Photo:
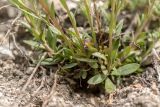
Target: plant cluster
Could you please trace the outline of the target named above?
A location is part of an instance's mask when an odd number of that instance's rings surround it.
[[[53,65],[58,64],[61,69],[61,73],[66,74],[72,74],[73,78],[86,80],[88,84],[93,85],[102,84],[105,90],[109,93],[115,91],[116,87],[119,83],[120,78],[135,73],[141,72],[142,67],[141,63],[146,56],[149,55],[154,45],[158,40],[160,35],[159,28],[146,31],[144,30],[147,25],[151,21],[153,17],[159,17],[160,9],[156,2],[159,0],[140,0],[143,3],[139,3],[139,0],[110,0],[106,0],[102,6],[97,6],[96,0],[80,0],[80,6],[79,10],[84,16],[89,26],[87,30],[80,31],[77,25],[77,19],[74,18],[76,14],[69,10],[66,0],[60,0],[61,3],[69,19],[72,26],[69,28],[64,28],[54,7],[54,2],[49,2],[49,0],[10,0],[12,4],[19,8],[23,13],[25,19],[22,23],[34,37],[33,40],[26,40],[25,43],[44,51],[48,52],[48,57],[40,63],[46,65]],[[125,30],[130,26],[125,26],[125,18],[123,18],[123,11],[130,12],[135,11],[138,20],[135,25],[132,31],[126,33]],[[138,8],[143,6],[143,10],[136,12],[136,8]]]

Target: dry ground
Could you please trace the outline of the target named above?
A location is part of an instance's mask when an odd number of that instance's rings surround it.
[[[25,34],[24,30],[20,29],[18,24],[11,24],[15,19],[18,15],[18,11],[10,6],[5,7],[7,8],[0,9],[0,41],[5,41],[0,46],[0,107],[43,107],[41,106],[48,107],[73,107],[71,106],[78,107],[160,107],[160,84],[158,81],[158,72],[156,68],[159,67],[159,64],[146,68],[142,75],[136,76],[132,76],[129,78],[125,78],[125,83],[123,88],[119,88],[116,92],[109,96],[101,93],[100,94],[96,93],[90,93],[81,89],[76,89],[69,85],[70,83],[62,78],[62,77],[56,74],[56,68],[48,68],[46,69],[42,67],[38,68],[36,73],[31,80],[28,86],[24,90],[24,86],[35,68],[34,66],[30,65],[24,53],[28,56],[33,52],[28,48],[23,45],[21,41],[30,35]],[[0,7],[8,5],[7,0],[0,0]],[[14,42],[14,38],[12,34],[15,31],[15,36],[16,42]],[[10,34],[6,35],[7,31]]]

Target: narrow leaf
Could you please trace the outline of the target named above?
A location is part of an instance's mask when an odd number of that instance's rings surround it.
[[[74,58],[77,60],[83,62],[89,62],[90,63],[97,62],[97,60],[86,58]]]
[[[74,67],[78,65],[77,63],[70,63],[72,64],[67,64],[63,66],[63,69],[69,69]]]
[[[108,77],[105,81],[105,90],[109,93],[114,92],[116,88],[116,87],[113,83]]]
[[[87,75],[87,71],[82,71],[82,79],[86,79]]]
[[[88,80],[88,84],[95,85],[103,82],[105,79],[106,78],[105,75],[99,74],[98,74],[94,76]]]
[[[54,61],[53,58],[48,58],[44,60],[41,62],[41,65],[46,66],[57,64],[58,63]],[[38,62],[37,61],[37,63],[38,63]]]
[[[113,71],[111,74],[112,75],[121,76],[125,76],[133,73],[139,69],[140,67],[140,65],[136,63],[131,63],[133,64],[128,64],[118,68],[118,69]]]
[[[123,22],[123,18],[122,21],[121,19],[116,27],[116,36],[119,36],[122,30],[124,21]]]
[[[31,40],[24,40],[23,42],[33,47],[38,48],[44,49],[43,45],[35,41]]]
[[[99,52],[96,52],[92,54],[93,56],[97,57],[106,61],[107,60],[105,55]]]
[[[68,7],[66,1],[67,0],[60,0],[61,3],[65,9]]]
[[[100,66],[98,64],[94,62],[95,63],[89,63],[89,66],[95,69],[96,69]]]
[[[129,46],[125,48],[124,49],[123,51],[119,53],[118,57],[121,58],[126,57],[130,54],[131,50],[131,47]]]
[[[53,34],[51,30],[49,29],[48,28],[47,35],[47,40],[50,47],[55,51],[57,51],[57,46],[56,48],[57,40],[57,35]]]
[[[52,2],[50,8],[50,14],[52,18],[55,18],[55,13],[56,15],[54,4],[54,2]]]

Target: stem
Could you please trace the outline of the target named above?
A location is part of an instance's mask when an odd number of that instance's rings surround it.
[[[112,11],[111,16],[111,20],[109,28],[109,48],[111,52],[112,50],[112,40],[113,32],[115,24],[115,0],[112,0],[112,5],[111,3]]]
[[[97,28],[98,32],[102,31],[101,30],[101,25],[99,12],[98,12],[96,4],[96,0],[94,0],[94,7],[95,17],[96,15]]]
[[[89,24],[91,28],[92,33],[93,41],[97,47],[96,33],[95,35],[95,33],[93,23],[93,18],[91,14],[91,9],[90,11],[91,8],[87,2],[87,0],[84,0],[84,4],[87,12],[87,16],[89,23]]]
[[[110,72],[111,71],[112,61],[112,57],[111,59],[112,55],[112,50],[113,46],[112,48],[113,42],[112,44],[113,32],[115,27],[116,21],[116,17],[115,13],[116,15],[115,10],[116,4],[116,0],[112,0],[111,3],[111,10],[112,8],[111,16],[111,20],[109,28],[109,57],[110,61],[109,59],[108,71]]]
[[[134,42],[136,42],[140,34],[145,27],[147,23],[150,19],[152,15],[153,7],[155,3],[156,0],[153,0],[152,3],[148,8],[148,13],[147,11],[146,17],[141,25],[136,32],[134,38]]]
[[[96,18],[96,19],[97,24],[96,22],[97,26],[96,26],[98,31],[99,35],[98,45],[102,44],[100,43],[103,35],[101,31],[101,20],[100,15],[97,8],[96,1],[97,0],[93,0],[94,4],[94,10]],[[102,47],[103,47],[103,46],[102,45]]]
[[[52,50],[46,42],[43,44],[43,45],[48,52],[52,55],[53,54],[55,54],[54,50]]]
[[[39,2],[42,7],[47,15],[49,15],[49,16],[51,20],[51,24],[55,26],[62,34],[61,37],[62,35],[62,37],[65,42],[63,42],[67,44],[65,45],[68,45],[70,49],[73,49],[73,47],[69,39],[65,34],[63,31],[61,26],[56,18],[57,17],[51,17],[51,14],[48,7],[45,3],[44,0],[39,0]]]
[[[71,13],[69,9],[67,3],[64,7],[66,10],[69,17],[74,30],[75,30],[76,35],[75,35],[79,42],[81,46],[81,50],[85,51],[84,50],[84,41],[81,39],[80,34],[77,27],[76,22]]]

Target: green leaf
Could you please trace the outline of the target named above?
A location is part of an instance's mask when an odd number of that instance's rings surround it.
[[[74,78],[77,79],[83,78],[81,79],[86,79],[87,75],[87,71],[89,70],[86,70],[82,69],[82,70],[74,75]]]
[[[145,32],[141,32],[138,37],[136,41],[136,44],[138,44],[142,42],[142,43],[146,43],[145,42],[146,37],[148,40],[147,35],[147,33]]]
[[[68,7],[66,1],[67,0],[60,0],[60,1],[64,8],[67,8]]]
[[[53,65],[57,63],[58,62],[54,62],[53,58],[48,58],[46,59],[41,62],[41,65],[45,66],[49,65],[47,66],[52,65]]]
[[[108,75],[108,73],[109,73],[107,69],[103,70],[102,71],[104,75]]]
[[[63,51],[61,51],[65,54],[63,54],[65,58],[73,59],[72,58],[73,54],[71,50],[72,49],[67,48],[63,48]]]
[[[101,65],[101,70],[106,70],[107,69],[105,65]]]
[[[140,65],[136,63],[130,63],[132,64],[128,64],[118,68],[119,69],[115,70],[110,74],[112,75],[121,76],[125,76],[133,73],[139,69],[140,67]]]
[[[116,36],[119,36],[122,30],[124,21],[122,18],[122,21],[121,19],[116,27]]]
[[[91,28],[92,35],[94,43],[96,43],[96,36],[94,28],[93,19],[91,11],[91,0],[84,0],[83,4],[84,2],[84,8],[82,8],[83,10],[84,15],[87,16],[88,21]]]
[[[34,17],[38,19],[41,19],[39,17],[35,15],[33,11],[29,8],[25,6],[25,4],[21,1],[23,0],[11,0],[9,1],[23,12]]]
[[[120,40],[119,39],[115,39],[117,40],[113,41],[113,50],[117,50],[118,51],[120,44]]]
[[[103,82],[105,79],[106,78],[105,75],[99,74],[98,74],[94,76],[88,80],[88,84],[95,85]]]
[[[117,52],[118,51],[114,50],[110,53],[112,53],[111,56],[112,61],[114,62],[117,57]]]
[[[101,70],[105,76],[106,75],[108,74],[108,71],[105,65],[101,65]]]
[[[92,46],[88,45],[88,51],[92,53],[95,52],[99,51],[96,49],[98,48],[96,48]]]
[[[28,31],[31,31],[31,26],[25,21],[20,21],[20,23],[26,27],[26,28],[30,30]]]
[[[97,62],[97,60],[86,58],[74,58],[79,61],[84,62],[92,63]]]
[[[57,41],[57,35],[53,34],[51,30],[49,28],[47,32],[47,38],[46,36],[49,46],[55,51],[57,51],[57,45],[56,47]]]
[[[66,2],[66,0],[60,0],[61,3],[67,12],[68,15],[74,30],[75,30],[76,35],[75,35],[81,45],[81,49],[83,49],[83,41],[81,40],[79,32],[77,27],[76,20],[72,12],[70,11]]]
[[[94,63],[89,63],[89,66],[95,69],[99,68],[98,67],[98,65],[95,61]]]
[[[74,26],[77,26],[75,17],[73,13],[71,11],[70,14],[70,18]]]
[[[52,25],[50,26],[49,27],[49,28],[53,33],[57,35],[61,35],[62,34],[57,28]]]
[[[126,57],[130,54],[131,50],[131,48],[132,47],[128,46],[126,48],[125,47],[123,51],[119,53],[118,57],[121,58]]]
[[[87,75],[87,71],[82,71],[82,79],[86,79]]]
[[[24,40],[23,42],[35,48],[39,48],[44,49],[44,46],[41,44],[35,41],[31,40]]]
[[[109,93],[114,92],[116,89],[116,87],[113,83],[108,77],[105,81],[105,90]]]
[[[67,64],[63,66],[63,69],[69,69],[74,67],[78,65],[77,63],[70,63],[72,64]]]
[[[107,60],[105,55],[99,52],[96,52],[92,54],[93,56],[97,57],[106,61]]]
[[[41,42],[42,40],[44,44],[46,41],[47,29],[44,29],[41,35],[40,34]]]
[[[76,27],[76,20],[74,14],[70,11],[66,2],[66,0],[60,0],[60,1],[63,6],[67,11],[67,13],[69,16],[71,22],[73,26]],[[76,28],[74,28],[74,29],[75,29]]]
[[[55,12],[54,2],[52,2],[50,8],[50,14],[52,18],[55,18],[56,10]]]

